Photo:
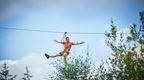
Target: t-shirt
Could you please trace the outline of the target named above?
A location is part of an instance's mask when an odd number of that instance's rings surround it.
[[[65,49],[69,49],[70,50],[73,44],[72,42],[64,42],[64,47]]]

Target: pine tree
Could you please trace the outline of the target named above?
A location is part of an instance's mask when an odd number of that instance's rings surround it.
[[[21,79],[26,80],[31,80],[32,77],[29,70],[27,66],[26,67],[26,72],[24,73],[24,77]]]
[[[2,67],[2,69],[0,73],[0,80],[15,80],[16,76],[17,75],[13,75],[9,73],[9,67],[8,67],[6,62],[5,62]]]

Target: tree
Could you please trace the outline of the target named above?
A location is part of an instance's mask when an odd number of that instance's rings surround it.
[[[49,75],[51,79],[52,80],[88,80],[92,79],[91,75],[92,76],[90,69],[91,65],[90,57],[89,59],[89,54],[87,51],[87,54],[85,58],[79,57],[81,56],[74,58],[72,58],[70,59],[68,64],[66,65],[68,66],[61,65],[58,63],[56,63],[56,67],[57,71],[56,73],[55,71],[56,77],[50,75],[52,74]]]
[[[140,16],[141,26],[137,27],[137,25],[136,24],[130,25],[130,29],[129,27],[130,32],[128,33],[117,33],[117,26],[114,25],[113,21],[111,21],[111,29],[110,33],[106,33],[106,38],[107,36],[106,42],[107,46],[109,46],[112,50],[112,57],[108,59],[110,60],[107,63],[106,61],[106,66],[102,64],[97,71],[98,72],[99,72],[96,76],[97,79],[100,80],[143,80],[144,78],[144,74],[143,76],[144,70],[144,12],[140,12]]]
[[[9,67],[8,67],[6,62],[5,62],[2,67],[2,69],[0,73],[0,80],[15,80],[16,76],[17,75],[13,75],[9,73]]]
[[[92,65],[88,55],[87,54],[87,58],[84,60],[80,57],[76,58],[72,58],[67,66],[67,67],[57,64],[56,65],[57,72],[55,73],[56,75],[56,77],[50,76],[51,80],[143,80],[144,78],[144,74],[143,76],[144,70],[144,12],[140,12],[140,16],[141,26],[137,27],[137,25],[136,24],[130,25],[129,30],[129,32],[123,33],[118,33],[117,28],[112,19],[111,22],[111,28],[110,33],[106,33],[106,42],[107,46],[111,48],[112,52],[112,57],[105,61],[107,62],[102,62],[102,63],[98,68],[96,67],[93,69],[90,67],[95,65],[93,63]]]
[[[21,79],[26,80],[31,80],[32,77],[29,70],[27,66],[26,67],[26,72],[24,73],[24,77]]]

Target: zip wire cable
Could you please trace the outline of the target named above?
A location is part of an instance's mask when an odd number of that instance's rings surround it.
[[[63,33],[65,32],[52,31],[40,30],[28,29],[20,28],[16,28],[4,27],[0,27],[0,29],[5,29],[14,30],[27,31],[42,32],[46,32],[53,33]]]
[[[37,32],[41,32],[54,33],[62,33],[62,34],[66,32],[55,31],[41,30],[36,29],[32,29],[20,28],[16,28],[4,27],[0,27],[0,29],[5,29],[9,30],[7,29],[12,30],[26,31],[30,31]],[[66,33],[73,34],[107,34],[105,33],[101,33],[87,32],[68,32]],[[129,33],[123,33],[124,34],[131,34]],[[117,34],[121,34],[121,33],[117,33]]]
[[[5,29],[14,30],[27,31],[41,32],[55,33],[62,33],[62,34],[66,32],[55,31],[53,31],[41,30],[32,29],[20,28],[16,28],[4,27],[0,27],[0,29]],[[94,33],[90,32],[67,32],[70,34],[106,34],[104,33],[96,33],[92,32]]]

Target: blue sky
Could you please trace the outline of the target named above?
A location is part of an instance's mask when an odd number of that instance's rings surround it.
[[[140,0],[36,0],[12,0],[14,1],[8,0],[1,0],[0,4],[4,4],[0,6],[0,25],[1,27],[22,28],[32,29],[49,30],[54,31],[81,32],[104,32],[109,30],[110,26],[110,19],[113,18],[113,19],[120,30],[126,28],[129,24],[134,23],[139,23],[139,16],[138,12],[143,11],[144,7],[144,1]],[[53,34],[49,33],[33,32],[26,31],[6,30],[0,29],[0,60],[10,59],[15,60],[20,59],[30,54],[31,52],[34,53],[44,54],[46,52],[50,53],[48,54],[53,54],[62,50],[62,46],[52,41],[56,39],[60,41],[63,34]],[[97,61],[99,60],[108,58],[111,54],[110,49],[105,46],[104,43],[105,36],[103,35],[77,35],[67,34],[71,37],[72,41],[77,41],[75,42],[83,41],[87,42],[83,45],[79,46],[75,46],[72,50],[72,55],[78,54],[79,55],[88,47],[89,47],[91,54],[92,59]]]

